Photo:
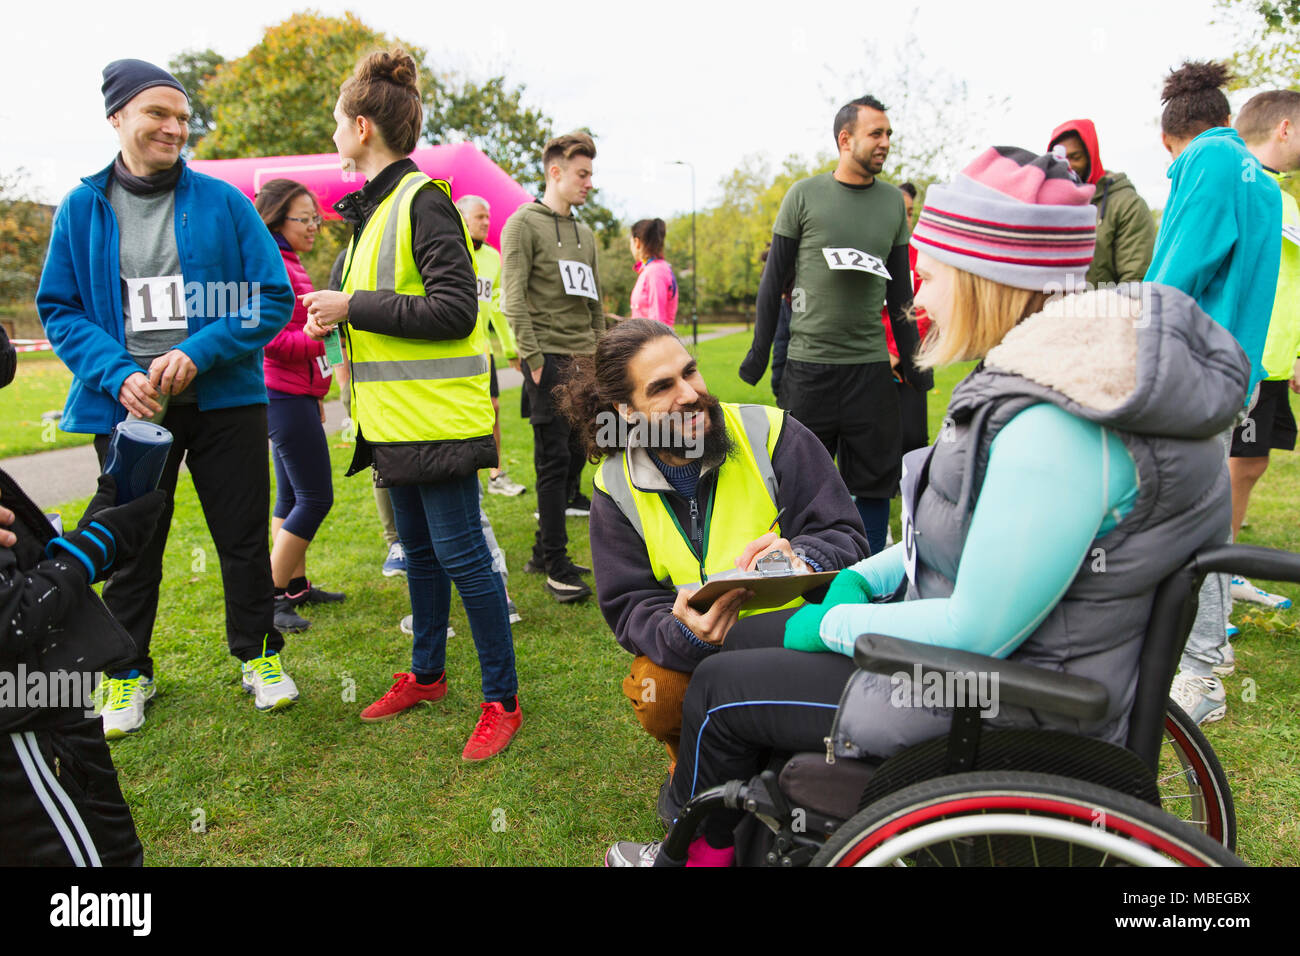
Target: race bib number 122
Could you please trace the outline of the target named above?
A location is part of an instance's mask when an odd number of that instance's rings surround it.
[[[187,331],[184,294],[184,279],[182,275],[127,278],[127,304],[132,332],[137,333],[165,330],[170,331]]]
[[[881,259],[868,253],[849,247],[826,247],[821,250],[831,270],[845,270],[865,272],[887,279],[892,278]]]
[[[558,263],[564,288],[566,294],[582,296],[593,299],[597,299],[596,287],[593,273],[589,265],[582,262],[573,260],[559,260]]]

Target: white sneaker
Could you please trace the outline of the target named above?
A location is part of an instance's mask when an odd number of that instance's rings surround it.
[[[156,689],[153,679],[142,676],[133,671],[138,676],[126,678],[106,678],[101,685],[104,703],[101,713],[105,740],[119,740],[142,729],[145,721],[144,712],[145,704],[155,696]]]
[[[413,624],[413,615],[405,615],[399,623],[399,627],[403,634],[414,635]],[[455,636],[454,627],[448,626],[447,631],[447,637],[451,638]]]
[[[1254,586],[1250,581],[1239,576],[1232,576],[1230,584],[1230,592],[1234,601],[1243,601],[1258,604],[1275,609],[1286,609],[1292,606],[1292,600],[1284,596],[1270,593]]]
[[[1173,679],[1170,690],[1170,696],[1198,725],[1222,719],[1226,714],[1226,692],[1221,681],[1216,677],[1202,677],[1181,672]]]
[[[523,494],[526,490],[525,486],[515,482],[508,477],[506,471],[502,470],[494,477],[490,477],[487,488],[489,493],[507,496],[517,496]]]
[[[243,663],[241,674],[243,691],[253,694],[256,708],[261,711],[281,710],[290,706],[299,698],[298,690],[293,680],[283,669],[279,654],[273,652]]]

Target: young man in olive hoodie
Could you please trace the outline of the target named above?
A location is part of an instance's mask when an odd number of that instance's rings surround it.
[[[524,393],[534,431],[534,454],[539,522],[532,557],[525,570],[546,572],[546,589],[562,604],[590,597],[591,590],[580,575],[590,570],[574,564],[568,556],[565,520],[570,474],[580,470],[584,455],[566,419],[553,408],[550,392],[568,378],[575,355],[594,355],[596,340],[605,327],[598,282],[596,243],[592,230],[573,215],[573,208],[583,205],[590,191],[595,145],[588,133],[574,132],[555,138],[546,145],[543,156],[546,184],[542,199],[520,207],[505,224],[501,237],[502,269],[502,310],[515,332],[524,375]]]
[[[1150,265],[1157,231],[1150,209],[1124,174],[1103,168],[1095,126],[1091,120],[1079,119],[1063,123],[1053,131],[1048,152],[1059,144],[1064,148],[1067,160],[1081,182],[1095,186],[1092,203],[1098,210],[1097,237],[1094,258],[1084,278],[1093,288],[1099,284],[1141,281]]]

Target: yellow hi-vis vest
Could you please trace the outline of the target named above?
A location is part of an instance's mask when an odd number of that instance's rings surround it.
[[[633,485],[626,449],[607,457],[595,474],[595,486],[611,498],[644,541],[654,576],[667,588],[700,587],[712,575],[735,568],[734,562],[746,545],[770,530],[777,515],[777,483],[770,460],[784,422],[782,410],[764,405],[720,403],[728,432],[736,451],[721,467],[703,513],[703,560],[696,556],[690,539],[664,498],[665,492],[643,490]],[[801,605],[801,597],[780,608],[740,612],[742,617]],[[779,524],[774,530],[784,536]]]
[[[436,341],[391,336],[349,328],[348,355],[351,369],[352,415],[365,439],[372,443],[401,443],[467,439],[491,435],[495,418],[489,392],[488,344],[481,323],[477,322],[469,336],[461,339]],[[411,295],[427,294],[412,249],[411,205],[418,191],[432,183],[451,196],[448,184],[415,170],[405,175],[377,208],[350,247],[344,268],[343,292],[382,290]],[[464,234],[469,256],[473,262],[472,242],[466,227]]]

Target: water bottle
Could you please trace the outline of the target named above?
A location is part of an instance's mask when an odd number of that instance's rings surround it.
[[[125,504],[157,488],[173,440],[171,432],[158,425],[138,420],[125,420],[116,426],[106,455],[104,471],[115,478],[117,488],[116,505]]]

